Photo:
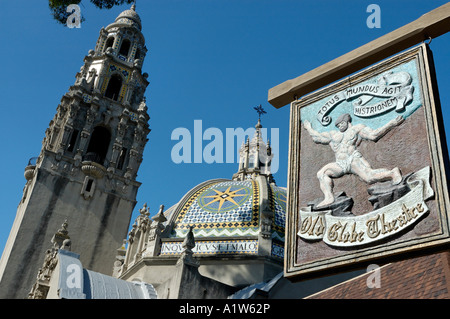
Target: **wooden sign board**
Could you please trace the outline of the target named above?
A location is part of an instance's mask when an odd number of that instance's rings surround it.
[[[448,156],[438,98],[434,90],[434,72],[431,53],[425,43],[399,54],[291,103],[289,168],[288,173],[288,205],[287,209],[285,275],[289,278],[386,257],[419,249],[450,242],[449,201],[447,185],[446,166]]]

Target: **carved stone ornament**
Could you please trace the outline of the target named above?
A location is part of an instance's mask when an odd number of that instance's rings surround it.
[[[82,172],[88,176],[89,176],[93,177],[97,179],[101,179],[106,173],[106,168],[99,164],[95,162],[89,161],[83,161],[82,164],[81,168]]]
[[[196,267],[199,267],[199,262],[193,257],[193,253],[194,254],[192,250],[195,246],[195,241],[193,232],[193,228],[191,225],[189,231],[187,234],[181,246],[185,249],[181,255],[178,260],[177,264],[185,264]]]
[[[55,233],[52,239],[53,247],[46,251],[43,266],[39,269],[36,277],[36,281],[33,286],[28,296],[29,299],[46,299],[50,286],[50,280],[54,270],[58,262],[57,256],[59,251],[59,249],[70,250],[70,238],[68,235],[67,227],[69,227],[66,220],[62,225],[60,229]]]
[[[25,168],[24,175],[24,176],[27,181],[31,180],[34,176],[36,165],[29,165]]]
[[[272,233],[271,228],[272,222],[269,218],[265,218],[261,220],[261,235],[264,239],[268,239],[271,237]]]

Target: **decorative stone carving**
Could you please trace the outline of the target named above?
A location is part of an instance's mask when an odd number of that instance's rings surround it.
[[[403,196],[411,190],[406,182],[413,173],[409,173],[403,177],[401,182],[397,185],[393,185],[388,182],[378,183],[373,186],[368,188],[368,193],[373,196],[368,199],[372,204],[375,209],[381,208],[397,200]]]
[[[310,206],[312,211],[331,211],[331,214],[335,216],[354,216],[351,212],[352,207],[354,203],[352,198],[346,196],[345,192],[337,192],[333,194],[335,199],[333,203],[327,205],[320,208],[318,208],[318,204],[322,201],[318,197],[317,199],[308,203],[308,206]]]
[[[127,127],[127,125],[129,117],[129,111],[126,109],[124,109],[120,118],[120,121],[117,127],[118,137],[119,135],[122,139],[124,137]]]
[[[334,202],[332,179],[341,177],[346,174],[354,174],[358,176],[367,183],[373,183],[389,179],[395,185],[401,182],[402,178],[399,168],[389,169],[372,169],[366,160],[358,150],[357,147],[362,139],[373,141],[377,141],[389,131],[404,122],[404,118],[400,116],[397,117],[378,129],[374,130],[363,124],[351,125],[352,119],[350,114],[346,113],[338,117],[335,124],[339,131],[334,130],[321,133],[313,129],[309,121],[304,120],[304,126],[312,138],[315,143],[324,144],[329,144],[336,156],[335,162],[330,163],[321,168],[317,174],[320,183],[320,187],[323,192],[325,197],[323,201],[317,205],[317,208],[326,206]]]
[[[126,247],[127,241],[125,238],[121,247],[117,249],[116,259],[114,263],[113,270],[113,274],[112,276],[117,278],[121,275],[123,267],[125,261],[126,251]]]
[[[105,125],[109,125],[108,124],[112,118],[112,115],[111,110],[108,109],[104,111],[102,115],[103,115],[103,122]]]
[[[82,85],[84,89],[88,92],[90,92],[93,90],[96,77],[97,77],[97,73],[96,69],[91,69],[88,74],[88,79],[82,82]]]
[[[159,236],[160,236],[165,228],[166,227],[162,224],[167,221],[167,220],[164,214],[164,205],[160,205],[160,208],[158,213],[153,217],[152,218],[153,221],[151,225],[151,228],[149,236],[149,241],[154,241],[158,235]]]
[[[30,181],[34,176],[34,174],[36,166],[34,165],[28,165],[25,169],[24,176],[27,181]]]
[[[128,235],[128,245],[126,253],[125,260],[123,264],[123,270],[127,269],[131,265],[137,261],[142,258],[147,242],[149,226],[151,222],[149,216],[149,211],[146,202],[140,210],[139,208],[140,215],[136,219]]]
[[[272,221],[268,218],[263,218],[261,221],[261,235],[264,239],[268,239],[270,238],[272,233],[271,228]]]
[[[198,267],[200,266],[199,262],[193,257],[193,253],[194,254],[192,250],[195,246],[195,240],[193,232],[193,226],[190,226],[189,231],[186,236],[183,242],[182,246],[184,250],[177,262],[177,266],[179,264],[187,264],[191,266]]]
[[[67,123],[71,125],[73,125],[73,122],[76,117],[77,113],[80,108],[79,103],[76,101],[72,101],[74,102],[70,103],[68,115],[68,118]]]
[[[77,151],[77,152],[74,157],[75,162],[74,163],[74,167],[78,168],[80,165],[82,161],[82,152],[79,148]]]
[[[152,219],[153,221],[150,226],[146,250],[143,256],[155,256],[160,253],[161,241],[161,237],[165,227],[163,223],[167,221],[167,220],[164,214],[164,205],[160,205],[159,211]]]
[[[93,177],[97,179],[101,179],[106,173],[106,168],[103,166],[95,162],[89,161],[83,161],[82,164],[81,168],[82,172],[88,176],[89,176]]]
[[[29,299],[46,299],[50,286],[50,280],[54,270],[58,262],[57,256],[60,249],[70,250],[70,238],[68,235],[67,227],[69,227],[66,220],[62,225],[60,229],[55,233],[52,239],[53,247],[46,251],[43,266],[39,269],[36,277],[36,281],[33,286],[28,296]]]
[[[96,113],[95,112],[91,107],[90,109],[88,109],[86,116],[86,123],[91,126],[94,121],[96,117]]]

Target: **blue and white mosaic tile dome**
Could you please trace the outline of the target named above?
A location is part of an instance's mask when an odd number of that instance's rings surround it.
[[[262,198],[260,180],[212,180],[198,185],[185,195],[173,212],[173,227],[170,237],[175,238],[183,238],[192,226],[196,240],[203,237],[224,238],[248,236],[258,236],[260,231],[261,213],[261,204],[263,200],[268,200],[273,215],[271,228],[273,239],[284,242],[284,236],[286,209],[286,189],[271,184],[267,184],[269,199]]]
[[[165,213],[165,224],[164,237],[161,251],[162,255],[178,254],[182,252],[181,242],[191,230],[197,244],[194,249],[196,254],[207,255],[235,255],[270,256],[281,260],[284,256],[284,247],[286,212],[286,201],[287,193],[286,188],[276,186],[275,180],[270,172],[272,155],[270,144],[263,141],[261,132],[262,126],[258,119],[253,138],[248,138],[242,145],[239,151],[240,157],[238,171],[229,179],[217,179],[206,181],[194,187],[175,205],[169,208]]]

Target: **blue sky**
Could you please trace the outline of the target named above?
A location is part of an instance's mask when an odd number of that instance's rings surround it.
[[[171,133],[182,126],[193,132],[195,120],[201,120],[203,131],[209,128],[218,128],[224,135],[227,128],[250,128],[256,124],[258,117],[253,107],[261,104],[268,113],[262,117],[262,126],[279,131],[278,141],[271,138],[271,143],[279,143],[279,168],[275,178],[279,186],[286,186],[288,156],[289,106],[277,110],[267,103],[267,90],[289,79],[294,78],[410,22],[448,1],[377,1],[350,0],[344,1],[319,0],[311,1],[286,0],[137,0],[137,11],[142,18],[143,31],[149,51],[142,70],[148,73],[150,83],[146,92],[151,131],[138,177],[142,184],[132,222],[143,204],[147,203],[152,213],[157,213],[160,204],[170,207],[194,186],[206,180],[216,178],[230,178],[237,169],[238,163],[208,163],[175,164],[171,158],[171,150],[178,141],[171,140]],[[70,29],[57,24],[50,15],[47,1],[23,0],[0,0],[0,24],[2,32],[0,56],[2,67],[0,106],[3,116],[0,132],[2,177],[0,181],[0,250],[5,245],[25,183],[23,173],[30,157],[38,156],[45,131],[63,95],[73,83],[87,53],[94,48],[101,28],[111,23],[128,5],[106,10],[95,9],[88,0],[83,0],[82,12],[86,19],[79,29]],[[447,89],[450,85],[450,33],[432,40],[445,126],[450,129],[450,94]],[[373,29],[366,27],[367,7],[372,2],[381,7],[381,28]],[[205,147],[210,141],[203,141],[201,147]]]

